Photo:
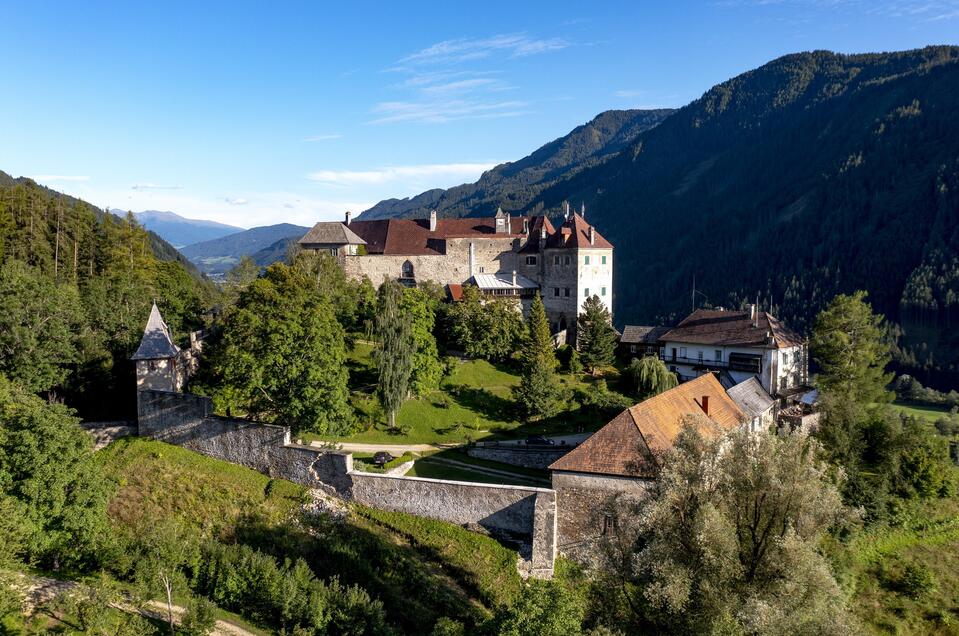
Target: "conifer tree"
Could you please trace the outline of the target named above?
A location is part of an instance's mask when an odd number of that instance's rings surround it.
[[[557,362],[545,309],[541,298],[538,293],[531,306],[528,321],[528,328],[521,355],[522,379],[514,394],[528,416],[541,417],[548,416],[555,412],[557,404],[557,391],[555,373]]]
[[[414,351],[414,344],[410,317],[403,312],[401,305],[403,289],[399,282],[387,280],[380,286],[376,320],[376,335],[379,347],[374,354],[379,372],[378,383],[376,391],[379,402],[387,416],[390,428],[396,429],[396,414],[409,393]]]
[[[577,324],[578,349],[581,355],[582,361],[589,369],[594,374],[597,368],[611,364],[614,359],[616,340],[616,333],[611,324],[611,315],[597,295],[591,295],[582,305],[582,312],[579,316]]]

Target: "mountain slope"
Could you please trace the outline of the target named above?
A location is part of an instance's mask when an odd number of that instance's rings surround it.
[[[644,131],[656,126],[674,111],[668,109],[654,110],[615,110],[602,113],[586,124],[579,126],[568,134],[541,147],[528,156],[518,161],[499,165],[483,174],[476,183],[457,186],[447,190],[433,189],[411,198],[385,200],[362,213],[359,218],[364,220],[395,217],[414,218],[427,216],[431,209],[436,209],[442,216],[455,217],[490,214],[500,205],[508,210],[524,209],[538,193],[560,180],[567,178],[588,167],[600,164],[614,155]]]
[[[178,248],[195,243],[211,240],[243,231],[243,228],[206,220],[191,219],[183,217],[172,212],[150,210],[134,213],[135,218],[147,229],[156,233],[173,245]],[[119,213],[116,209],[111,212]]]
[[[275,225],[258,227],[228,235],[220,238],[189,245],[181,250],[182,254],[193,262],[205,273],[212,275],[221,275],[234,266],[242,256],[255,254],[287,239],[300,239],[310,228],[285,223]],[[268,262],[258,263],[264,266],[282,258],[285,253]],[[266,260],[261,255],[260,260]]]
[[[62,193],[37,183],[28,177],[21,177],[15,178],[0,170],[0,188],[13,188],[20,186],[27,191],[34,191],[54,201],[58,201],[62,209],[88,210],[97,220],[101,219],[107,212],[85,201]],[[155,257],[162,261],[177,262],[184,266],[196,279],[201,277],[200,271],[172,245],[157,233],[146,227],[149,246]],[[117,209],[108,213],[117,218],[124,218],[127,214]]]
[[[721,84],[646,133],[613,159],[548,188],[530,204],[553,209],[565,199],[588,201],[591,219],[617,247],[616,294],[619,323],[673,318],[688,310],[693,280],[713,304],[738,304],[757,297],[801,330],[809,328],[816,312],[836,293],[866,288],[875,307],[904,329],[902,361],[923,368],[955,372],[959,358],[959,342],[949,328],[959,292],[959,128],[954,121],[959,107],[959,47],[932,47],[917,51],[847,56],[821,51],[787,56]]]

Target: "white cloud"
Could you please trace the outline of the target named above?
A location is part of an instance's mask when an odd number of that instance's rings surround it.
[[[458,99],[454,100],[437,100],[410,102],[406,101],[383,102],[373,107],[372,113],[379,116],[367,123],[378,124],[401,122],[442,123],[456,120],[516,116],[528,113],[528,102],[516,100],[508,101],[490,101],[471,99]]]
[[[551,51],[560,50],[569,46],[568,42],[561,38],[534,38],[525,33],[515,33],[513,34],[502,34],[484,38],[468,38],[452,39],[439,42],[401,59],[400,64],[452,64],[488,58],[497,52],[508,57],[522,57]]]
[[[342,134],[321,134],[308,137],[303,141],[310,142],[317,142],[338,139],[342,138]]]
[[[628,89],[626,90],[618,90],[614,92],[614,96],[621,98],[629,98],[638,97],[648,93],[647,91]]]
[[[227,204],[239,206],[242,205],[246,205],[250,202],[244,198],[236,198],[226,197],[224,200]]]
[[[446,178],[453,178],[463,180],[475,179],[485,171],[497,165],[496,163],[455,163],[451,164],[431,164],[387,167],[371,170],[358,171],[340,170],[321,170],[310,173],[308,179],[329,185],[342,186],[369,186],[400,181],[418,181]]]
[[[178,185],[161,185],[150,183],[141,183],[139,184],[135,184],[131,186],[131,189],[136,190],[177,190],[182,188]]]
[[[48,182],[84,182],[89,180],[89,176],[75,175],[37,175],[28,177],[39,183]]]

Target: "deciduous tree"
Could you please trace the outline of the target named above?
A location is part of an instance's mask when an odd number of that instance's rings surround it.
[[[420,288],[408,288],[403,290],[403,294],[400,300],[400,311],[409,318],[414,349],[410,382],[410,388],[415,395],[422,396],[438,387],[443,374],[434,333],[435,327],[436,298]]]
[[[412,329],[411,318],[402,309],[403,288],[398,282],[387,280],[380,286],[376,320],[376,330],[377,348],[374,352],[374,358],[378,368],[379,376],[376,392],[379,401],[388,418],[390,429],[396,429],[396,413],[408,396],[415,348]]]
[[[687,420],[672,450],[659,459],[662,466],[647,499],[620,501],[615,507],[616,530],[605,544],[605,563],[634,613],[634,628],[659,633],[819,634],[850,633],[855,628],[845,606],[844,597],[817,545],[825,530],[847,518],[829,467],[817,457],[817,442],[803,435],[773,436],[738,429],[724,436],[703,434],[716,425],[701,417]]]
[[[671,372],[657,356],[647,356],[632,359],[627,371],[632,378],[639,399],[645,399],[659,394],[676,386],[678,381],[675,373]]]

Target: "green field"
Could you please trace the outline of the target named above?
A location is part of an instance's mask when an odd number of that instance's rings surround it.
[[[443,379],[441,388],[424,397],[408,400],[397,414],[398,427],[408,432],[404,433],[389,430],[381,413],[377,412],[372,392],[376,382],[376,370],[370,359],[371,344],[358,341],[349,357],[352,401],[359,414],[361,431],[335,440],[365,443],[422,444],[463,443],[472,440],[521,437],[534,433],[551,435],[597,429],[606,423],[583,415],[575,401],[568,401],[566,410],[547,420],[539,422],[527,422],[516,416],[511,389],[519,384],[520,378],[506,365],[495,365],[484,360],[458,360],[451,375]],[[588,377],[560,374],[559,384],[571,394],[573,390],[590,386]],[[303,438],[307,440],[328,438],[304,433]]]
[[[898,402],[892,404],[893,408],[907,415],[923,419],[933,423],[942,417],[949,415],[949,409],[943,406],[939,406]]]

